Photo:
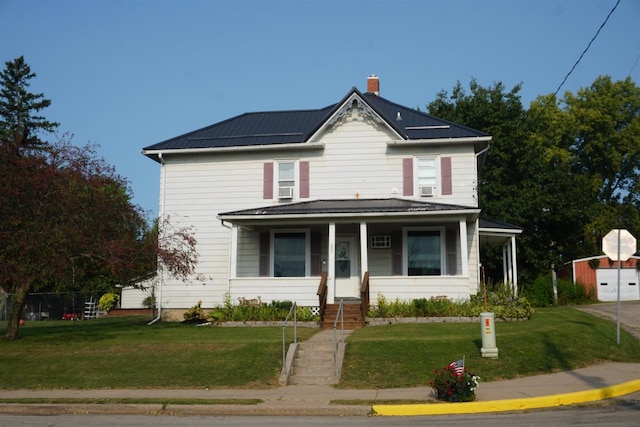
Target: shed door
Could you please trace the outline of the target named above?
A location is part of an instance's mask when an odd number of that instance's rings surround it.
[[[617,274],[617,269],[597,269],[596,274],[598,289],[598,300],[603,301],[617,301],[617,285],[618,281]],[[634,269],[624,268],[620,270],[620,301],[640,300],[640,293],[638,281],[638,269]]]

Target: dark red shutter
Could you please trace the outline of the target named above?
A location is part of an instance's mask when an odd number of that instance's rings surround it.
[[[273,199],[273,193],[274,171],[274,166],[273,162],[264,163],[263,184],[263,199]]]
[[[321,249],[321,233],[317,232],[312,232],[310,235],[311,240],[310,244],[311,256],[310,260],[311,264],[311,276],[320,276],[322,272]]]
[[[403,252],[402,233],[401,231],[391,232],[391,239],[392,261],[392,275],[397,276],[403,274],[402,262],[403,256],[402,258]]]
[[[259,277],[269,277],[270,241],[270,232],[261,232],[259,238]]]
[[[299,198],[309,198],[309,161],[301,161],[299,165],[300,183]]]
[[[404,158],[403,161],[403,196],[412,196],[414,188],[413,171],[413,158]]]
[[[441,188],[442,186],[441,193],[443,195],[452,195],[452,174],[451,157],[441,157]]]

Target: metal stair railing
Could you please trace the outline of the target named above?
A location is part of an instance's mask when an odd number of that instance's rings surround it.
[[[345,300],[341,299],[337,314],[336,313],[336,318],[333,325],[334,337],[334,360],[336,377],[339,377],[338,355],[339,343],[344,344],[344,301]],[[339,319],[341,322],[341,328],[342,334],[340,342],[338,342],[337,335],[337,324]]]
[[[294,336],[293,343],[298,343],[297,332],[297,304],[298,303],[294,302],[288,313],[282,325],[282,352],[283,350],[282,357],[283,357],[282,372],[285,373],[286,371],[286,346],[285,329],[290,317],[293,312],[293,320]]]

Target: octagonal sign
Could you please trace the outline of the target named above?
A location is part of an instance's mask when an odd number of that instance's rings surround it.
[[[634,236],[625,229],[613,229],[602,239],[602,250],[612,261],[626,261],[637,251],[637,242]],[[620,258],[618,260],[618,253]],[[619,249],[618,246],[618,241],[619,243]]]

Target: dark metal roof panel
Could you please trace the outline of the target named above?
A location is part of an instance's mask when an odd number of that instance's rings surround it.
[[[348,98],[355,92],[361,97],[400,135],[405,139],[430,139],[476,137],[488,136],[487,134],[392,102],[371,93],[362,94],[354,87],[341,102],[316,110],[298,110],[246,113],[200,129],[190,132],[144,148],[144,150],[161,150],[184,149],[215,148],[304,143],[329,117]]]
[[[469,207],[391,198],[392,199],[359,199],[337,200],[319,200],[255,208],[229,212],[218,214],[222,217],[245,216],[301,215],[318,214],[328,214],[351,213],[355,214],[370,213],[433,212],[445,211],[449,212],[457,210],[463,211],[476,209]]]
[[[364,96],[368,102],[380,112],[386,120],[394,125],[408,139],[429,139],[452,138],[477,137],[486,137],[488,134],[465,126],[436,117],[420,111],[397,104],[371,93],[365,93]]]
[[[238,146],[269,145],[274,144],[299,143],[304,142],[313,128],[324,118],[333,106],[317,110],[282,111],[247,113],[226,120],[144,148],[144,150],[158,150],[204,148],[216,148]]]

